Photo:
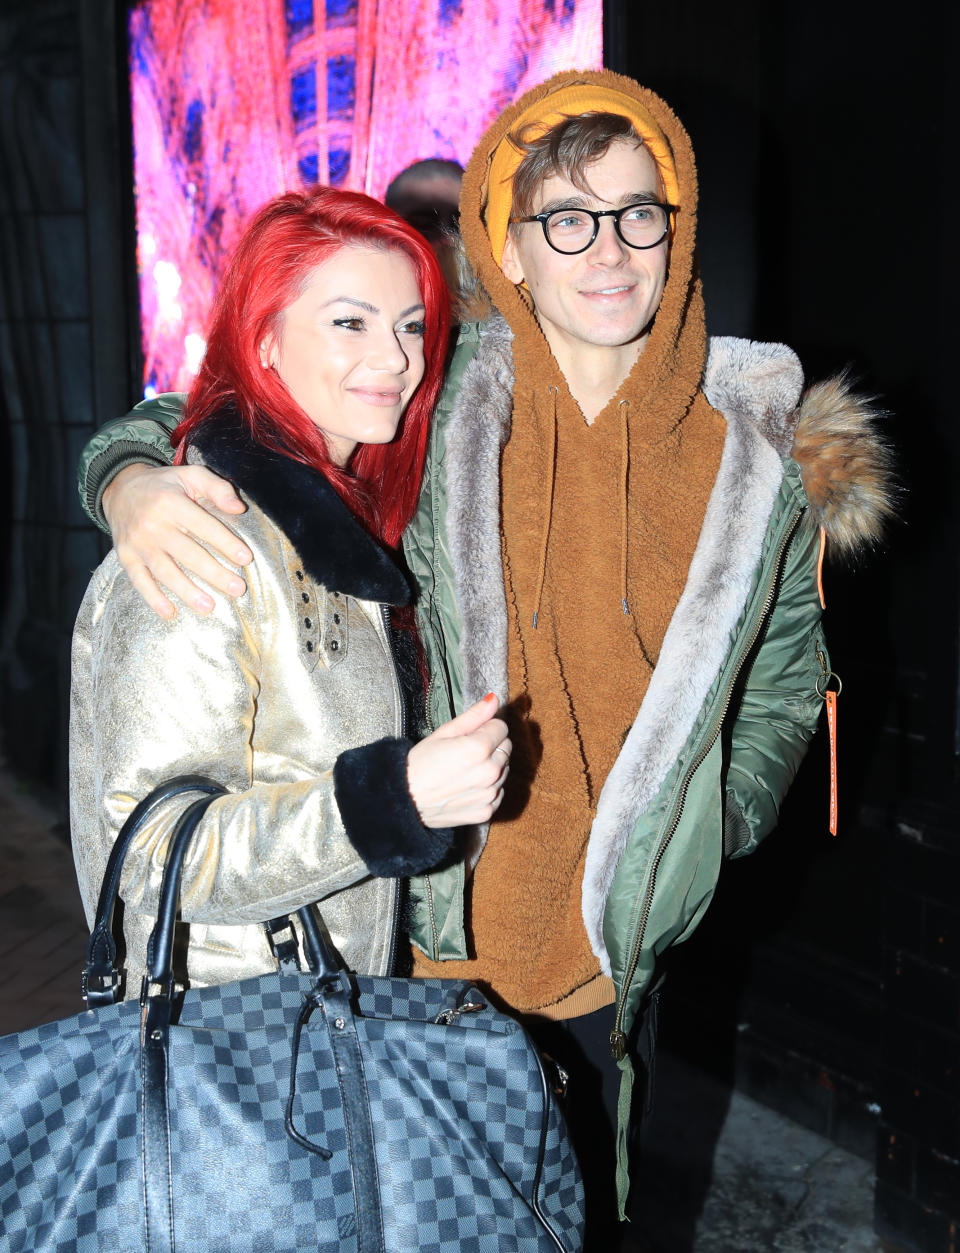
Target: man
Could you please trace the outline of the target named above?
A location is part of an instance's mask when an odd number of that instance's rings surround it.
[[[399,173],[388,185],[383,201],[403,217],[428,240],[436,254],[450,290],[455,293],[458,283],[456,251],[454,245],[463,168],[456,162],[440,158],[431,158],[414,162]]]
[[[463,168],[455,161],[441,158],[430,158],[413,162],[391,180],[384,195],[384,202],[417,228],[434,245],[444,242],[449,233],[455,230],[463,172]]]
[[[404,550],[420,590],[419,621],[430,668],[429,716],[434,726],[492,689],[506,705],[514,747],[508,796],[491,829],[470,832],[465,860],[413,883],[415,974],[478,978],[526,1020],[555,1056],[573,1058],[571,1119],[588,1184],[593,1246],[611,1247],[613,1133],[603,1137],[604,1105],[618,1129],[617,1178],[621,1214],[627,1199],[627,1138],[634,1064],[659,955],[693,932],[712,896],[723,857],[748,854],[769,831],[816,725],[831,671],[821,636],[817,572],[823,527],[847,550],[874,538],[888,507],[883,449],[870,431],[870,417],[836,382],[810,390],[801,406],[802,371],[789,349],[737,340],[707,341],[694,253],[697,195],[694,157],[684,129],[660,99],[628,79],[605,73],[561,73],[502,113],[480,142],[464,175],[460,223],[466,253],[493,308],[481,321],[465,321],[433,428],[426,480]],[[227,513],[241,508],[221,482],[129,466],[104,503],[133,578],[160,612],[174,611],[148,572],[195,609],[207,605],[175,561],[233,595],[243,584],[187,538],[194,533],[237,565],[245,560],[226,530],[186,498],[206,496]],[[87,452],[81,493],[93,513],[106,472],[133,460],[167,461],[163,440],[145,450],[143,429],[126,421]]]

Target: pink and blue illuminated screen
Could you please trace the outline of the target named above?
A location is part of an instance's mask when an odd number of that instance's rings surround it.
[[[437,156],[466,164],[475,142],[499,111],[532,86],[563,68],[598,68],[602,62],[602,0],[242,0],[143,0],[130,6],[129,31],[138,261],[145,392],[188,390],[203,354],[206,321],[223,263],[253,212],[277,194],[323,182],[381,197],[392,178],[413,161]]]

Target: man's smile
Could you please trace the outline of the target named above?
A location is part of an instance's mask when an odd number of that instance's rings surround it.
[[[601,288],[585,289],[581,289],[581,294],[589,296],[615,296],[620,295],[634,291],[636,287],[636,283],[625,284],[609,285]]]

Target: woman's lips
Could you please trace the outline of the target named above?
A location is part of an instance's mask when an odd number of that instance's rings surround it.
[[[396,389],[361,388],[350,388],[350,393],[362,401],[375,406],[386,407],[393,407],[400,403],[403,391]]]

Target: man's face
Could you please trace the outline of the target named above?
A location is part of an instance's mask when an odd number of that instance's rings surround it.
[[[510,282],[526,281],[544,334],[565,375],[596,348],[611,348],[633,359],[642,351],[649,326],[659,306],[666,280],[668,260],[668,240],[651,249],[639,250],[627,246],[617,235],[612,218],[603,218],[597,238],[585,252],[564,256],[550,247],[538,222],[511,226],[504,249],[501,267]],[[540,187],[531,214],[567,207],[598,209],[620,208],[643,198],[663,199],[656,165],[646,149],[628,141],[616,141],[585,173],[591,194],[585,194],[561,174],[549,177]]]

